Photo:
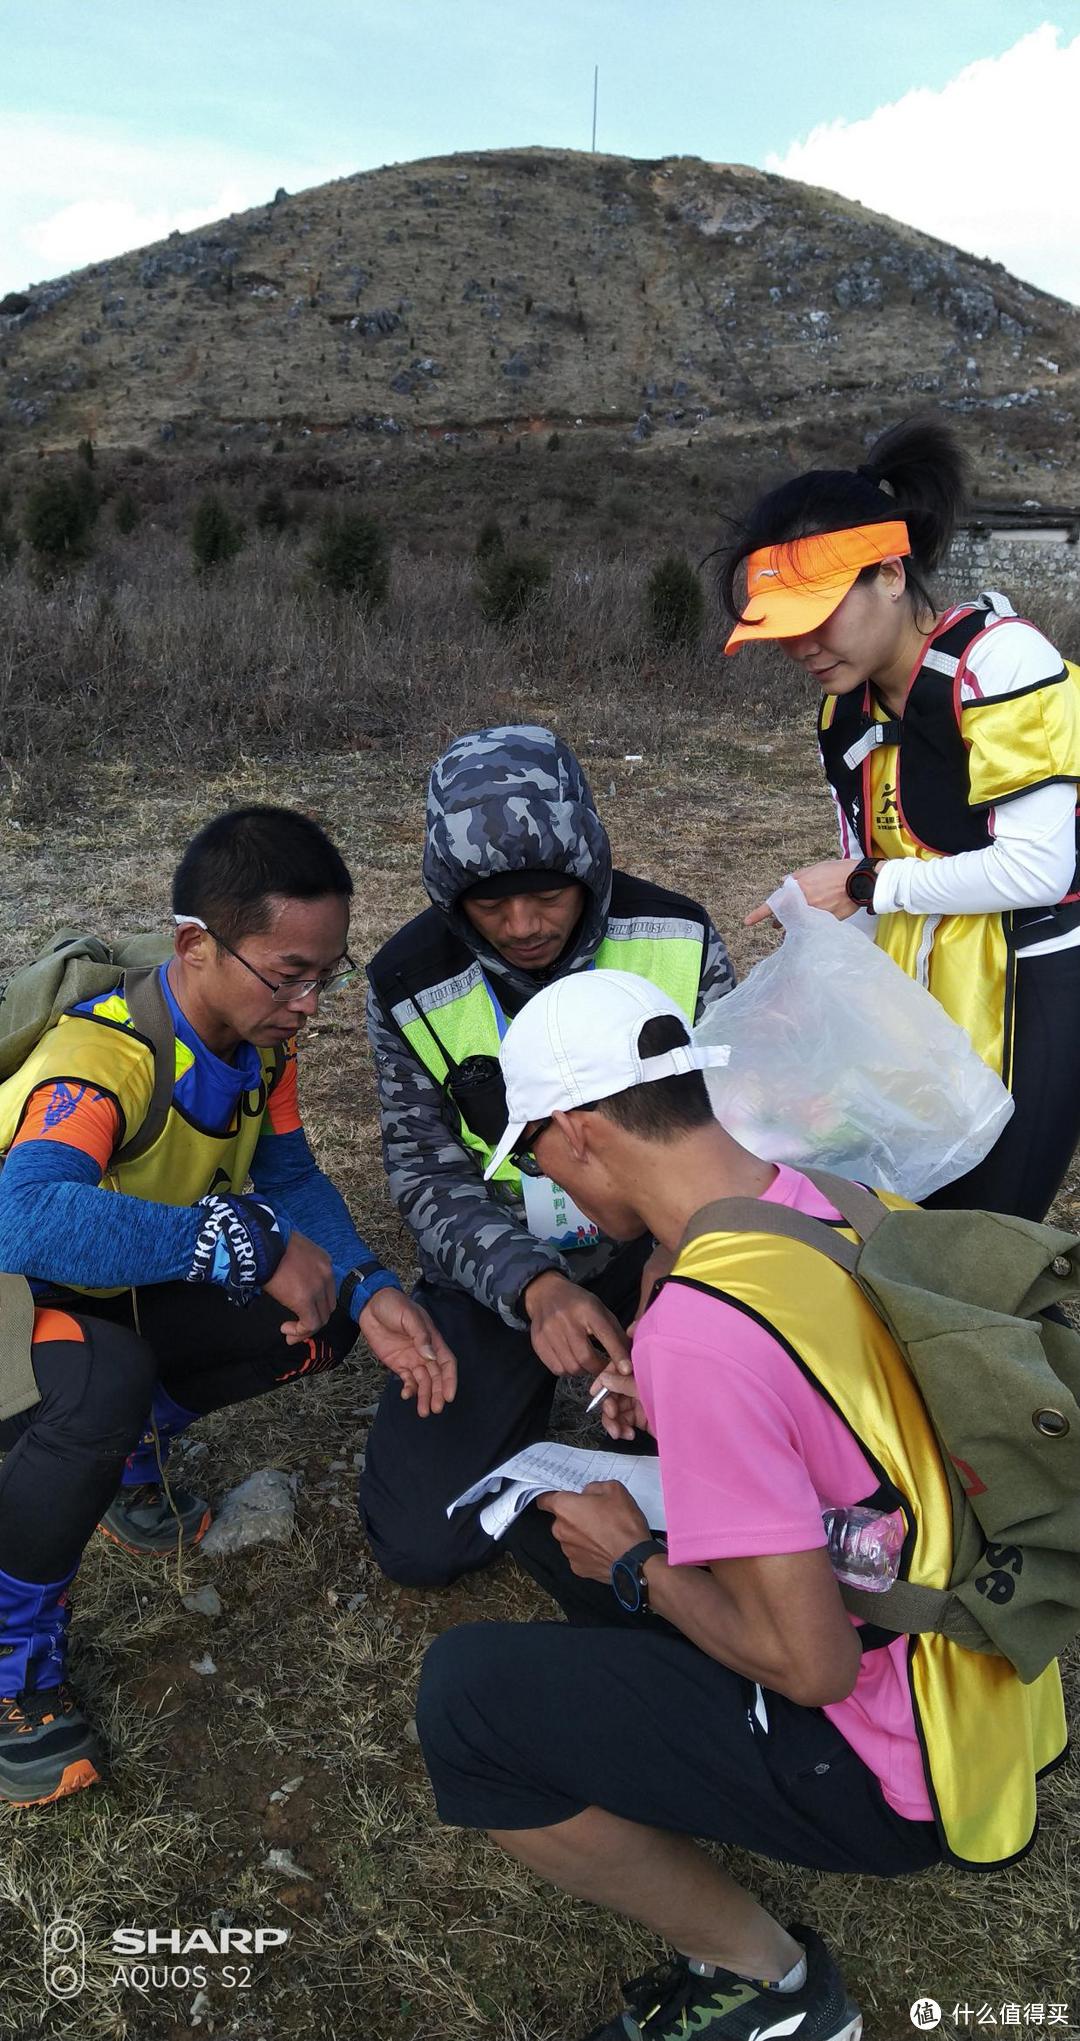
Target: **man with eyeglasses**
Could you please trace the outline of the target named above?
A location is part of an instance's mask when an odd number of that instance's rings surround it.
[[[297,1098],[296,1040],[326,995],[347,985],[355,970],[346,948],[353,882],[337,850],[311,819],[289,810],[258,806],[218,816],[189,845],[173,880],[174,955],[135,990],[129,981],[62,1014],[0,1091],[0,1270],[18,1278],[26,1306],[20,1395],[9,1328],[0,1309],[0,1682],[0,1803],[37,1804],[93,1784],[101,1774],[98,1740],[65,1683],[69,1587],[95,1525],[131,1554],[153,1556],[198,1540],[211,1520],[205,1501],[164,1476],[170,1445],[197,1417],[339,1364],[361,1332],[421,1415],[439,1412],[455,1393],[455,1362],[435,1327],[360,1238],[341,1195],[318,1168],[304,1134]],[[153,1102],[159,1062],[176,1064],[163,1125],[141,1152],[133,1141]],[[140,1030],[127,999],[154,1018],[154,1040]]]
[[[637,971],[672,996],[691,1023],[735,983],[726,948],[703,907],[692,899],[612,867],[610,844],[582,766],[567,744],[548,728],[521,725],[483,729],[458,738],[434,764],[429,782],[423,877],[431,905],[385,943],[369,964],[368,1024],[377,1073],[384,1159],[392,1195],[418,1246],[421,1279],[415,1293],[458,1356],[459,1394],[437,1427],[417,1425],[414,1412],[384,1393],[368,1441],[359,1505],[375,1558],[389,1577],[414,1585],[443,1585],[499,1556],[475,1509],[446,1510],[463,1490],[515,1451],[545,1434],[558,1378],[589,1373],[627,1354],[626,1326],[637,1310],[651,1245],[647,1236],[621,1245],[609,1238],[523,1153],[504,1159],[490,1183],[483,1177],[507,1117],[498,1046],[509,1022],[548,982],[608,965]]]

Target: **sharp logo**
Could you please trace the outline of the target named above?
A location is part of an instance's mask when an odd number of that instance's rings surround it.
[[[196,1953],[225,1956],[235,1954],[262,1954],[267,1950],[281,1947],[289,1940],[290,1930],[279,1928],[246,1929],[229,1927],[157,1930],[132,1927],[113,1930],[111,1942],[112,1954],[122,1957],[139,1957],[164,1953],[180,1956]]]
[[[759,569],[757,577],[759,581],[766,578],[780,578],[779,574],[779,570],[763,569]]]
[[[749,2036],[747,2041],[779,2041],[779,2037],[794,2035],[805,2020],[805,2012],[798,2012],[788,2018],[761,2028],[754,2028]]]

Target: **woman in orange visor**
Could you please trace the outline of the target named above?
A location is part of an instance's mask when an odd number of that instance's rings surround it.
[[[841,855],[795,873],[809,903],[843,917],[864,909],[878,943],[941,1002],[1013,1093],[1015,1112],[983,1164],[929,1199],[930,1204],[995,1209],[1041,1220],[1062,1182],[1080,1135],[1080,869],[1076,795],[1080,772],[1080,669],[1066,665],[1049,641],[996,592],[958,601],[934,593],[931,578],[947,557],[964,491],[963,462],[954,436],[937,421],[913,421],[887,431],[858,468],[804,473],[758,501],[725,563],[722,595],[735,623],[725,650],[774,639],[811,680],[818,696],[819,749],[837,810]],[[752,923],[768,917],[761,905],[747,919]]]

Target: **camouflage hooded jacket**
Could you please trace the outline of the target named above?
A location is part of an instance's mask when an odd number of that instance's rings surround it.
[[[394,1017],[394,1007],[413,993],[416,960],[436,947],[443,961],[442,978],[483,966],[509,1016],[517,1012],[545,981],[589,966],[608,928],[627,913],[700,928],[703,954],[696,1017],[734,985],[734,974],[724,944],[697,903],[612,870],[609,843],[580,764],[566,745],[548,730],[533,725],[486,729],[458,739],[435,765],[429,782],[423,876],[432,906],[400,930],[369,963],[368,1029],[377,1071],[383,1153],[391,1194],[417,1241],[423,1275],[465,1289],[515,1329],[528,1324],[520,1300],[529,1281],[551,1267],[586,1282],[598,1274],[615,1249],[609,1240],[566,1257],[527,1229],[523,1206],[501,1186],[484,1184],[475,1157],[458,1137],[456,1111],[411,1048]],[[516,968],[482,938],[459,905],[462,894],[480,879],[520,869],[556,870],[582,881],[586,906],[570,944],[545,978]]]

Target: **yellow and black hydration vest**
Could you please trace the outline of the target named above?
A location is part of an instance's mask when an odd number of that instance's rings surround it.
[[[115,1102],[121,1115],[120,1149],[144,1122],[154,1093],[155,1046],[148,1036],[137,1031],[121,988],[66,1014],[43,1035],[19,1069],[0,1086],[0,1155],[4,1155],[18,1131],[30,1093],[45,1084],[91,1086]],[[102,1179],[103,1187],[140,1199],[176,1207],[193,1205],[211,1190],[242,1191],[247,1181],[269,1094],[282,1067],[281,1053],[271,1047],[260,1050],[261,1073],[258,1085],[241,1095],[229,1124],[221,1131],[209,1130],[187,1114],[174,1093],[159,1133],[147,1148],[127,1159],[115,1153]],[[193,1051],[174,1034],[175,1083],[178,1087],[195,1060]],[[87,1294],[116,1294],[116,1290],[94,1289]]]
[[[949,1487],[930,1420],[905,1359],[854,1278],[811,1246],[770,1234],[704,1233],[681,1248],[670,1279],[717,1295],[772,1335],[845,1424],[878,1478],[878,1490],[863,1500],[884,1512],[902,1508],[907,1528],[900,1564],[900,1579],[934,1588],[947,1587],[954,1556]],[[1027,1686],[1005,1658],[966,1649],[930,1631],[908,1638],[908,1679],[927,1787],[943,1848],[954,1861],[973,1868],[997,1868],[1021,1855],[1032,1843],[1037,1822],[1036,1779],[1060,1760],[1068,1746],[1062,1692],[1056,1661]],[[906,1205],[905,1199],[878,1193],[889,1207]],[[872,1646],[894,1641],[873,1631]],[[844,1238],[856,1239],[850,1228],[838,1227]]]
[[[492,1059],[496,1087],[502,1100],[497,1061],[505,1019],[491,993],[503,999],[501,981],[488,982],[480,962],[439,911],[431,907],[379,950],[367,972],[384,1012],[388,1013],[421,1064],[443,1092],[461,1140],[475,1158],[481,1176],[505,1127],[505,1103],[498,1121],[481,1132],[470,1126],[450,1090],[456,1071],[475,1057]],[[685,897],[617,871],[612,874],[611,903],[602,938],[591,960],[597,968],[614,968],[638,974],[668,994],[693,1024],[709,929],[702,911]],[[507,1160],[492,1179],[514,1197],[521,1196],[521,1173]]]
[[[868,857],[928,859],[986,848],[992,842],[989,815],[994,807],[1059,779],[1080,780],[1080,669],[1066,664],[1032,687],[984,699],[961,700],[965,663],[977,638],[999,619],[981,603],[952,620],[929,642],[900,719],[890,717],[870,687],[824,701],[819,715],[819,739],[825,771],[852,834]],[[954,1020],[965,1029],[983,1060],[1011,1084],[1016,954],[1024,948],[1080,927],[1080,830],[1077,870],[1060,904],[997,914],[920,915],[897,912],[877,917],[875,939],[910,977],[928,988]]]

